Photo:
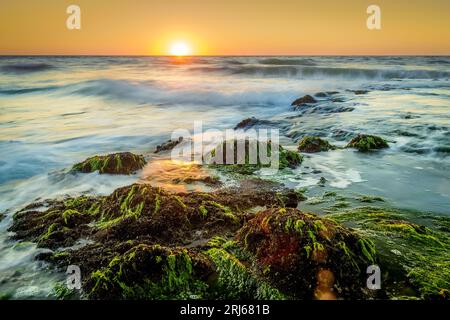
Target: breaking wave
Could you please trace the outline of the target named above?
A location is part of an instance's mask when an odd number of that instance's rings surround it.
[[[341,78],[350,80],[359,79],[381,80],[402,79],[445,79],[450,78],[450,72],[442,71],[420,69],[416,70],[370,69],[356,68],[322,67],[291,65],[287,64],[261,65],[246,65],[234,66],[212,67],[197,67],[189,69],[192,71],[210,73],[223,73],[233,75],[240,75],[266,77],[312,79]]]
[[[165,87],[153,81],[137,81],[102,79],[83,82],[73,85],[67,88],[71,94],[77,94],[89,96],[100,96],[116,100],[131,100],[140,103],[151,103],[161,105],[173,105],[182,104],[208,106],[253,105],[266,105],[270,106],[279,105],[289,105],[293,99],[298,95],[298,92],[275,91],[277,92],[245,91],[225,92],[202,89],[180,89]]]

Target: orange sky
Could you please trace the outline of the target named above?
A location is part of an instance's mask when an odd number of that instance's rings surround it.
[[[111,55],[151,55],[168,54],[172,43],[183,40],[190,45],[193,54],[204,55],[277,55],[390,54],[421,54],[450,55],[450,0],[269,0],[68,0],[0,0],[0,54],[74,54]],[[366,8],[371,4],[378,4],[382,11],[382,31],[369,31],[366,26]],[[72,32],[66,28],[66,9],[71,3],[81,6],[82,30]]]

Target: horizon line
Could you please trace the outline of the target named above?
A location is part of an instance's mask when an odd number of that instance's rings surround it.
[[[166,54],[0,54],[0,57],[159,57],[182,58],[207,57],[390,57],[394,56],[401,57],[450,57],[450,53],[448,54],[237,54],[215,55],[209,55],[205,54],[178,56]]]

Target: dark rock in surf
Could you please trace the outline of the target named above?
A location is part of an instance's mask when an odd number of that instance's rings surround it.
[[[183,137],[179,137],[178,140],[169,140],[166,142],[156,147],[155,153],[158,153],[171,150],[176,146],[183,141]]]
[[[75,164],[72,169],[72,172],[76,172],[89,173],[97,171],[101,174],[119,174],[128,175],[136,172],[144,167],[146,163],[146,161],[142,155],[138,155],[128,152],[124,152],[122,153],[116,153],[103,156],[96,156],[89,158],[84,161],[80,163]]]
[[[350,90],[348,91],[352,92],[356,95],[363,95],[369,93],[369,91],[367,90]]]
[[[292,102],[291,106],[301,106],[307,104],[312,104],[317,103],[317,100],[313,98],[313,97],[309,95],[304,95],[306,96],[297,99],[293,102]]]
[[[324,140],[319,137],[313,136],[305,136],[299,143],[298,150],[302,152],[309,153],[314,153],[326,151],[335,149],[335,147],[331,145],[328,141]]]
[[[386,140],[380,137],[371,135],[360,134],[354,138],[347,144],[346,148],[354,148],[360,150],[358,151],[366,152],[372,150],[374,150],[388,148],[389,146]]]

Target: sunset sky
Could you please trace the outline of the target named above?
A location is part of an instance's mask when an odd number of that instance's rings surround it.
[[[168,55],[174,43],[184,42],[189,46],[189,52],[195,55],[288,55],[417,54],[450,55],[450,0],[276,0],[78,0],[0,0],[0,54],[57,54],[126,55]],[[382,12],[382,29],[378,31],[369,31],[366,26],[367,15],[366,10],[370,4],[380,5]],[[66,7],[74,3],[81,7],[81,30],[67,30],[66,25]]]

